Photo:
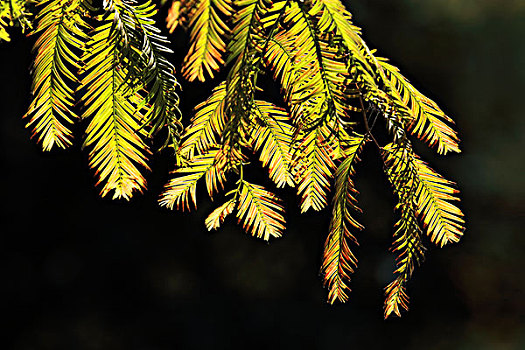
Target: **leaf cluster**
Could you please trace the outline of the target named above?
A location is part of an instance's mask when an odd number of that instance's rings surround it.
[[[348,298],[348,282],[358,263],[351,246],[357,244],[356,233],[363,228],[356,218],[358,193],[354,185],[355,166],[363,148],[371,144],[378,149],[386,175],[398,200],[396,208],[399,217],[395,227],[392,251],[397,253],[396,279],[385,289],[385,317],[408,308],[406,285],[414,269],[423,259],[425,249],[421,240],[425,233],[438,246],[458,241],[464,230],[463,214],[453,202],[457,200],[454,184],[440,176],[414,153],[409,139],[411,135],[434,147],[438,153],[459,152],[458,139],[450,118],[431,100],[422,94],[392,65],[369,48],[362,38],[360,29],[352,23],[352,17],[339,0],[279,1],[262,0],[198,1],[172,1],[167,27],[172,30],[179,24],[189,24],[191,44],[184,69],[187,80],[204,80],[205,71],[211,79],[224,61],[228,70],[227,79],[219,84],[207,101],[197,106],[194,117],[184,131],[177,155],[186,161],[173,172],[174,176],[167,185],[160,201],[161,205],[187,209],[195,205],[196,182],[201,178],[205,179],[210,196],[223,187],[229,177],[237,177],[236,185],[227,193],[225,202],[212,212],[206,221],[208,229],[217,229],[228,215],[235,213],[247,232],[264,239],[281,236],[284,229],[283,208],[276,195],[247,181],[243,174],[251,153],[257,155],[276,187],[294,186],[301,201],[301,211],[324,209],[328,204],[332,187],[332,217],[326,242],[321,271],[328,289],[328,300],[345,302]],[[280,87],[285,104],[285,108],[258,99],[258,77],[268,72]],[[387,144],[381,145],[374,136],[369,119],[382,117],[391,138]],[[205,63],[195,57],[210,57]],[[234,8],[234,15],[224,21]]]
[[[363,229],[357,218],[360,211],[354,181],[356,166],[365,147],[377,148],[387,178],[398,201],[395,208],[398,218],[394,228],[392,250],[396,255],[395,279],[385,288],[384,318],[408,308],[406,285],[414,269],[425,258],[424,235],[440,247],[460,240],[464,230],[463,214],[455,203],[458,199],[455,184],[443,178],[414,152],[410,138],[418,138],[441,154],[460,151],[452,120],[430,99],[417,90],[396,67],[367,46],[350,13],[339,0],[172,0],[166,22],[170,33],[180,27],[189,31],[190,46],[182,67],[182,76],[189,81],[212,79],[219,69],[227,69],[226,79],[218,83],[207,100],[198,105],[188,125],[182,128],[175,68],[165,56],[171,52],[168,40],[154,24],[155,7],[150,1],[112,0],[101,2],[86,0],[44,0],[37,3],[32,33],[37,37],[34,49],[32,100],[27,115],[28,125],[44,150],[72,145],[72,123],[86,119],[84,145],[89,151],[89,163],[102,187],[101,196],[113,191],[113,198],[129,198],[146,187],[144,175],[151,153],[151,138],[160,133],[166,137],[163,147],[173,147],[175,168],[159,200],[162,206],[187,210],[196,206],[197,182],[202,179],[211,198],[224,190],[224,201],[205,220],[208,230],[219,228],[228,216],[235,215],[247,233],[264,240],[281,237],[285,229],[284,205],[272,190],[251,182],[245,175],[251,159],[257,156],[276,188],[293,187],[300,199],[301,212],[322,210],[331,204],[331,221],[326,239],[321,270],[330,303],[347,301],[350,277],[359,262],[352,249],[357,243],[357,233]],[[27,9],[29,1],[0,1],[0,39],[9,40],[4,27],[16,20],[24,28],[31,28]],[[283,106],[266,100],[260,79],[266,73],[280,88]],[[377,120],[387,128],[388,140],[378,140],[373,131]]]
[[[102,4],[85,0],[46,0],[38,3],[33,34],[38,36],[34,49],[32,100],[26,116],[29,120],[28,125],[45,151],[56,147],[65,148],[72,144],[71,124],[81,120],[88,122],[83,147],[89,149],[89,162],[102,186],[101,196],[113,191],[113,198],[130,198],[135,191],[141,191],[147,186],[142,172],[149,169],[147,160],[151,154],[149,140],[162,129],[166,130],[167,137],[164,145],[176,148],[182,127],[174,68],[164,55],[171,53],[169,42],[154,25],[155,6],[150,1],[139,4],[132,0],[107,1]]]
[[[23,33],[32,28],[34,0],[0,0],[0,42],[5,41],[10,41],[10,36],[7,29],[9,27],[20,27]]]

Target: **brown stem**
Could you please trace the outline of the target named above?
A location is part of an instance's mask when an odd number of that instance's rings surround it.
[[[373,141],[376,145],[379,150],[380,150],[381,152],[382,148],[377,141],[371,132],[368,122],[368,120],[365,111],[363,100],[361,95],[360,94],[359,99],[361,107],[361,111],[363,115],[364,123],[367,134]]]

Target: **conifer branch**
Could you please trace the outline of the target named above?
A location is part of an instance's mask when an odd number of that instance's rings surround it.
[[[337,300],[342,302],[346,302],[348,298],[347,294],[350,290],[347,285],[350,280],[350,276],[357,267],[357,260],[350,248],[350,242],[357,245],[357,241],[351,230],[361,230],[363,227],[352,217],[351,212],[361,212],[357,206],[355,197],[357,193],[353,185],[352,177],[355,173],[354,167],[355,163],[359,160],[358,156],[368,137],[360,135],[355,135],[349,140],[346,150],[345,148],[346,157],[341,163],[338,168],[335,175],[335,189],[333,199],[333,206],[329,234],[326,240],[322,266],[321,271],[324,276],[324,284],[329,287],[328,300],[332,305]]]
[[[75,101],[73,86],[78,83],[78,78],[74,71],[79,68],[79,54],[88,38],[83,29],[89,27],[79,16],[81,0],[48,0],[39,3],[36,28],[32,34],[40,34],[33,48],[36,53],[32,68],[33,79],[32,90],[33,98],[25,117],[31,118],[25,127],[33,127],[32,137],[36,137],[41,144],[44,151],[50,151],[54,146],[65,148],[71,145],[72,133],[69,128],[78,117],[73,108]]]
[[[148,170],[147,159],[150,152],[137,130],[141,130],[139,123],[143,117],[136,107],[140,100],[140,96],[133,90],[126,89],[126,84],[128,73],[127,65],[129,61],[122,55],[119,46],[126,42],[125,33],[113,24],[118,20],[119,12],[110,8],[103,16],[91,34],[91,38],[82,60],[84,66],[81,71],[83,77],[81,82],[82,100],[84,107],[83,118],[90,119],[83,147],[90,147],[89,162],[91,168],[95,169],[98,180],[97,184],[104,183],[101,193],[102,197],[114,189],[113,198],[123,198],[129,200],[135,190],[142,192],[146,185],[145,179],[138,167]]]
[[[357,259],[352,250],[356,232],[362,229],[354,214],[358,211],[354,181],[356,164],[364,144],[371,140],[380,151],[385,172],[398,201],[395,208],[398,216],[391,250],[397,254],[394,280],[385,289],[385,318],[408,309],[407,284],[415,267],[423,260],[425,235],[437,246],[458,242],[465,231],[464,216],[459,207],[456,185],[440,175],[415,154],[409,138],[417,137],[439,153],[460,152],[459,139],[452,120],[434,101],[417,90],[396,68],[370,48],[341,0],[172,0],[166,25],[171,34],[178,26],[189,30],[189,47],[180,73],[189,81],[211,79],[222,68],[229,69],[226,77],[212,92],[209,98],[197,106],[188,126],[183,129],[179,107],[179,85],[169,56],[172,52],[169,41],[155,25],[154,18],[157,12],[151,0],[44,0],[36,3],[34,22],[32,0],[0,0],[0,40],[10,40],[8,27],[16,26],[35,34],[32,98],[27,115],[32,132],[44,150],[72,145],[72,126],[79,118],[87,121],[83,146],[89,150],[89,165],[95,172],[102,196],[113,191],[113,198],[130,199],[135,192],[147,188],[143,170],[149,170],[150,147],[155,137],[167,136],[163,146],[175,149],[174,171],[159,200],[161,206],[185,210],[195,206],[197,182],[202,179],[211,198],[227,187],[224,202],[211,212],[205,222],[208,230],[219,228],[233,212],[248,234],[266,240],[283,236],[285,227],[284,208],[276,194],[245,179],[251,152],[258,158],[276,187],[294,186],[301,199],[301,211],[321,210],[332,202],[331,218],[321,269],[330,303],[348,301],[350,276],[357,267]],[[280,87],[286,109],[261,99],[261,74],[270,74]],[[388,130],[388,135],[376,138],[371,132],[379,115]],[[233,186],[227,183],[231,176],[239,178]]]

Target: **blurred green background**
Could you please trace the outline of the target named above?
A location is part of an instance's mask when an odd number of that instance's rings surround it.
[[[439,249],[430,247],[426,261],[415,273],[409,287],[411,310],[400,319],[382,320],[382,288],[392,279],[393,257],[389,252],[393,219],[393,199],[374,150],[366,151],[358,170],[357,185],[365,230],[357,236],[361,246],[355,250],[361,264],[351,283],[352,291],[348,304],[331,306],[326,304],[326,291],[318,274],[328,223],[328,211],[299,215],[293,190],[279,192],[287,201],[288,228],[284,238],[265,243],[247,236],[231,219],[221,231],[206,233],[203,221],[214,205],[200,192],[200,209],[189,214],[159,209],[155,202],[172,166],[168,153],[155,156],[147,193],[127,203],[98,198],[85,153],[80,152],[82,124],[77,129],[77,145],[66,151],[40,152],[21,119],[29,102],[31,49],[33,39],[15,35],[12,43],[0,45],[0,154],[2,193],[0,260],[0,315],[3,325],[2,349],[113,349],[232,349],[236,348],[365,349],[525,349],[525,239],[523,233],[525,206],[524,166],[525,126],[523,109],[525,78],[525,1],[413,0],[383,1],[350,1],[348,5],[370,46],[396,63],[415,85],[439,103],[457,122],[463,154],[441,157],[417,144],[417,149],[440,172],[459,183],[468,228],[460,244]],[[182,108],[187,119],[193,106],[207,97],[209,85],[183,83]],[[172,38],[178,67],[188,46],[183,32]]]

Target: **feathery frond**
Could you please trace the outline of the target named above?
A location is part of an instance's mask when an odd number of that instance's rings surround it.
[[[312,7],[309,13],[315,13],[319,18],[318,26],[322,32],[333,32],[341,38],[344,46],[351,54],[354,59],[358,61],[360,66],[364,67],[364,72],[373,75],[382,73],[376,71],[373,67],[375,59],[371,51],[361,37],[361,29],[353,24],[351,14],[347,11],[342,3],[338,0],[317,0],[312,2]]]
[[[423,161],[415,155],[414,160],[414,165],[419,182],[419,186],[417,190],[417,212],[423,223],[425,231],[431,238],[432,242],[442,247],[447,243],[458,242],[465,229],[464,226],[463,214],[459,208],[449,201],[460,201],[455,195],[459,192],[454,187],[454,183],[445,179],[431,168]]]
[[[238,10],[233,16],[233,21],[234,25],[231,31],[230,39],[227,48],[228,53],[227,64],[232,62],[240,55],[244,53],[249,41],[250,32],[257,29],[256,22],[257,18],[253,16],[259,11],[265,8],[266,1],[262,0],[234,0],[234,5]]]
[[[288,1],[278,1],[274,3],[267,0],[241,0],[235,3],[240,8],[234,18],[237,22],[232,32],[232,37],[228,49],[229,53],[228,62],[236,61],[228,75],[226,89],[227,93],[224,108],[226,122],[222,137],[222,148],[227,151],[227,169],[238,172],[243,160],[242,147],[249,147],[249,132],[247,128],[251,123],[254,111],[256,111],[254,97],[256,87],[257,77],[261,69],[263,51],[267,43],[275,34],[288,3]]]
[[[281,86],[281,90],[284,94],[284,100],[290,103],[291,98],[290,95],[294,87],[298,85],[298,72],[303,70],[304,60],[296,60],[296,51],[294,39],[285,35],[285,32],[281,31],[268,41],[267,49],[264,55],[264,66],[272,71],[274,80],[279,82]]]
[[[301,209],[303,213],[311,207],[315,210],[320,210],[327,205],[326,197],[329,186],[329,179],[335,166],[332,160],[339,156],[338,134],[343,120],[348,116],[348,111],[353,109],[348,105],[345,82],[348,78],[346,68],[338,51],[331,46],[324,38],[319,36],[315,18],[300,5],[292,3],[283,21],[291,28],[284,34],[276,37],[271,54],[279,58],[279,62],[272,65],[275,70],[281,72],[281,85],[289,102],[292,115],[298,129],[293,141],[295,150],[292,162],[296,171],[296,181],[298,185],[298,193],[302,196]]]
[[[258,111],[257,116],[261,119],[255,121],[251,127],[253,128],[250,134],[251,139],[248,143],[252,144],[255,151],[260,152],[259,158],[263,166],[268,167],[270,179],[279,187],[283,187],[287,185],[294,187],[293,176],[291,172],[291,159],[290,146],[294,132],[293,128],[288,124],[289,118],[288,114],[285,110],[274,105],[263,101],[257,100],[255,105]]]
[[[391,64],[368,46],[341,0],[172,0],[165,23],[171,34],[178,26],[189,30],[189,48],[180,73],[189,81],[211,79],[223,66],[228,70],[226,78],[214,89],[209,98],[195,108],[195,114],[186,128],[182,127],[175,67],[169,62],[170,42],[155,25],[156,8],[152,0],[0,0],[0,40],[10,40],[7,27],[17,26],[38,35],[34,48],[32,99],[27,115],[34,136],[46,151],[56,147],[65,148],[72,143],[71,125],[78,119],[78,109],[87,125],[83,146],[89,149],[89,165],[95,172],[102,196],[113,191],[113,198],[128,198],[147,187],[142,171],[148,170],[149,144],[156,145],[153,137],[167,136],[163,147],[173,148],[175,155],[173,177],[166,185],[159,201],[162,206],[185,210],[196,205],[197,181],[204,179],[210,199],[227,187],[226,201],[212,212],[205,221],[208,230],[216,229],[234,212],[248,234],[265,240],[282,235],[285,227],[284,208],[275,194],[244,179],[250,151],[258,158],[276,187],[296,186],[302,212],[312,209],[318,211],[327,206],[333,182],[332,215],[321,268],[330,303],[348,300],[350,276],[358,266],[351,248],[356,242],[355,232],[362,229],[354,214],[359,211],[353,179],[363,145],[369,141],[380,151],[386,175],[398,200],[392,249],[397,255],[394,281],[385,288],[385,317],[408,309],[407,282],[424,255],[423,234],[440,247],[460,240],[465,224],[454,183],[443,178],[415,154],[408,137],[417,137],[442,154],[460,152],[453,120],[433,101],[420,92]],[[279,87],[286,109],[264,100],[261,79],[264,74],[271,75]],[[389,134],[376,139],[374,127],[385,123]],[[226,183],[231,177],[238,178],[234,190]]]
[[[266,190],[261,186],[250,183],[241,179],[237,210],[237,215],[239,224],[242,220],[245,231],[257,237],[268,241],[270,237],[276,238],[281,237],[285,227],[284,225],[285,221],[282,213],[283,209],[279,198],[272,193]]]
[[[332,305],[337,300],[342,302],[346,302],[348,298],[347,291],[350,291],[346,283],[350,280],[350,276],[357,267],[357,260],[350,248],[350,243],[358,244],[350,229],[361,230],[362,226],[355,220],[351,214],[352,211],[360,212],[355,197],[357,193],[353,184],[352,177],[355,173],[354,166],[359,159],[358,155],[366,141],[366,136],[359,135],[355,135],[349,140],[346,150],[345,148],[346,157],[338,167],[335,176],[335,189],[333,199],[333,206],[329,234],[326,240],[321,272],[324,276],[324,284],[329,287],[328,300]]]
[[[330,50],[316,33],[315,25],[306,10],[294,1],[289,7],[284,18],[284,24],[290,28],[286,32],[277,34],[275,42],[280,44],[276,48],[280,49],[281,53],[293,59],[289,64],[294,66],[295,76],[288,76],[289,71],[282,64],[275,66],[276,70],[283,70],[283,75],[281,82],[286,77],[288,83],[281,84],[287,97],[294,120],[304,128],[310,127],[322,119],[326,119],[333,116],[335,111],[334,91],[331,89],[336,88],[329,79],[329,77],[337,79],[336,85],[342,83],[338,76],[346,71],[344,63],[331,60],[332,57],[324,57],[322,47]]]
[[[186,27],[188,21],[191,16],[195,11],[198,0],[173,0],[169,10],[168,11],[168,15],[166,19],[166,26],[169,31],[169,33],[173,33],[178,26]]]
[[[456,132],[446,123],[453,124],[453,120],[449,117],[439,108],[435,102],[423,95],[409,83],[407,79],[400,74],[399,70],[395,67],[382,60],[381,65],[390,81],[392,86],[397,90],[402,100],[407,107],[411,114],[413,121],[409,128],[411,133],[427,143],[431,146],[437,145],[438,153],[446,154],[448,152],[460,152],[458,145],[459,140]]]
[[[117,8],[120,13],[120,18],[125,29],[129,46],[123,49],[122,53],[129,62],[128,77],[132,80],[131,85],[138,81],[142,87],[142,100],[138,108],[147,107],[142,123],[148,131],[150,138],[166,127],[168,135],[163,147],[169,146],[176,149],[182,129],[181,118],[181,113],[178,107],[179,103],[179,97],[176,91],[178,84],[174,74],[176,69],[164,56],[173,52],[165,46],[170,43],[167,38],[161,35],[159,29],[155,27],[153,17],[156,13],[155,5],[148,0],[141,4],[131,0],[124,0]]]
[[[399,276],[386,288],[385,319],[393,312],[400,316],[399,307],[408,311],[408,300],[406,296],[405,285],[411,276],[414,269],[423,259],[425,249],[421,240],[422,233],[417,221],[418,181],[417,174],[414,168],[414,155],[409,143],[403,144],[390,143],[383,148],[383,154],[387,176],[399,200],[396,209],[399,213],[400,217],[395,226],[394,239],[392,250],[400,255],[396,258],[397,268],[394,272]]]
[[[257,71],[264,55],[264,52],[269,42],[277,33],[279,27],[279,23],[285,12],[291,2],[282,0],[273,2],[269,0],[238,0],[233,3],[239,10],[234,14],[233,19],[234,26],[232,30],[229,43],[227,47],[228,53],[227,63],[236,61],[229,74],[229,80],[235,80],[235,74],[241,73],[244,68],[250,70],[252,75],[258,75]],[[250,79],[253,77],[245,77]]]
[[[195,115],[192,119],[190,124],[185,130],[183,137],[183,142],[180,148],[179,153],[184,157],[191,158],[198,154],[201,154],[217,144],[217,137],[221,137],[225,124],[224,106],[226,95],[226,83],[224,82],[213,90],[212,95],[204,102],[195,107]]]
[[[235,199],[231,199],[226,202],[217,208],[206,218],[205,223],[209,232],[213,229],[218,229],[224,221],[226,217],[232,213],[236,206],[236,202]]]
[[[121,56],[118,46],[124,38],[118,28],[113,23],[118,20],[118,11],[109,11],[98,23],[91,35],[87,50],[82,58],[84,75],[81,82],[81,88],[84,93],[82,99],[85,109],[82,117],[91,119],[86,131],[86,138],[84,142],[84,147],[90,147],[89,162],[91,168],[95,169],[98,180],[97,184],[104,183],[101,193],[102,197],[114,189],[113,198],[123,198],[129,200],[135,190],[141,191],[146,187],[146,182],[138,167],[150,170],[146,162],[150,151],[137,131],[140,130],[140,121],[144,118],[137,109],[136,104],[140,99],[135,92],[125,88],[128,71],[126,58]]]
[[[406,292],[405,281],[400,277],[398,277],[388,285],[385,289],[384,293],[386,297],[385,303],[384,314],[385,319],[389,317],[392,313],[400,317],[401,315],[401,310],[408,310],[409,298]]]
[[[218,163],[216,158],[220,151],[219,149],[212,149],[201,155],[194,157],[183,167],[176,169],[172,174],[185,174],[182,176],[173,178],[165,185],[165,189],[159,201],[160,205],[172,209],[176,203],[178,209],[190,209],[190,198],[196,208],[196,185],[198,180],[207,176],[213,176],[213,172]],[[222,184],[223,178],[219,177]],[[209,184],[208,188],[213,185]]]
[[[36,54],[32,67],[33,79],[32,89],[33,99],[25,116],[31,119],[27,125],[33,128],[32,136],[37,138],[45,151],[51,150],[54,146],[65,148],[71,144],[72,134],[69,128],[78,117],[72,108],[75,103],[74,92],[72,85],[78,83],[77,76],[74,71],[79,68],[79,54],[88,38],[82,29],[88,26],[79,15],[81,0],[47,0],[40,3],[35,33],[41,33],[34,46]]]
[[[310,132],[305,133],[294,151],[292,161],[294,165],[295,179],[298,193],[301,197],[301,212],[305,212],[310,208],[318,211],[323,209],[327,204],[327,196],[330,186],[330,179],[336,167],[333,158],[331,144],[333,140],[333,135],[331,129],[325,122]]]
[[[231,16],[233,12],[231,0],[196,0],[195,10],[191,17],[190,25],[191,29],[190,38],[191,46],[188,53],[185,57],[182,72],[184,77],[190,81],[197,79],[201,81],[205,81],[205,70],[212,79],[214,76],[214,71],[218,71],[224,63],[223,56],[226,49],[225,39],[229,34],[229,28],[221,18],[221,14],[224,16]]]

